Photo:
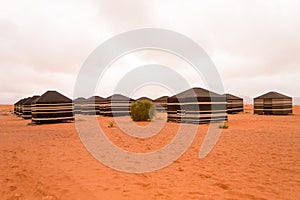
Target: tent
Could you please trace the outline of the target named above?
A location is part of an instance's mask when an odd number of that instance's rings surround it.
[[[167,106],[168,96],[163,96],[161,97],[160,97],[154,100],[154,104],[156,105],[156,109],[158,112],[162,112],[167,110]]]
[[[28,98],[24,98],[20,100],[16,103],[16,105],[14,109],[15,109],[15,113],[19,116],[22,116],[23,111],[22,108],[23,103],[29,99],[31,97],[26,97]]]
[[[82,97],[78,97],[80,98],[77,98],[73,101],[74,105],[74,114],[82,114],[82,106],[86,100],[86,99]]]
[[[286,115],[291,114],[293,113],[293,109],[292,98],[288,96],[281,94],[277,92],[270,92],[265,94],[258,97],[254,98],[254,114],[276,115]]]
[[[36,96],[38,95],[34,96],[26,100],[22,105],[22,117],[25,119],[31,119],[32,115],[32,102],[34,102],[41,96]]]
[[[20,102],[24,99],[22,99],[18,100],[15,104],[14,102],[14,114],[18,115],[19,106]]]
[[[200,88],[192,88],[171,97],[169,97],[167,101],[168,107],[167,111],[168,115],[168,121],[180,122],[185,123],[195,123],[199,124],[202,123],[219,122],[223,122],[227,120],[226,97],[222,95]]]
[[[134,103],[134,100],[128,97],[124,96],[120,94],[115,94],[111,96],[106,98],[102,108],[103,114],[105,116],[129,116],[130,114],[130,106],[133,101]]]
[[[100,107],[105,101],[105,99],[101,97],[97,96],[93,96],[85,100],[81,106],[82,108],[82,114],[91,115],[100,115]]]
[[[73,104],[72,100],[61,94],[56,91],[48,91],[42,95],[32,103],[32,122],[35,123],[61,122],[63,121],[74,120],[73,111]]]
[[[227,113],[230,114],[235,114],[241,112],[243,112],[244,111],[243,98],[238,97],[231,94],[224,94],[226,95],[227,103]]]

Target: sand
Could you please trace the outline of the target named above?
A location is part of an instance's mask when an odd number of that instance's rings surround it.
[[[294,115],[288,116],[265,116],[253,115],[251,106],[247,106],[246,113],[235,115],[229,115],[229,129],[224,129],[213,151],[204,159],[198,159],[199,150],[206,132],[208,125],[200,125],[195,139],[187,151],[176,161],[167,167],[157,171],[140,174],[127,173],[114,170],[104,165],[91,156],[81,142],[76,131],[74,123],[67,123],[33,126],[28,124],[31,120],[24,120],[10,113],[12,106],[0,106],[0,199],[229,199],[300,199],[300,107],[294,107]],[[123,134],[119,127],[107,128],[108,123],[113,120],[112,118],[98,117],[99,122],[112,142],[129,151],[138,152],[146,152],[153,151],[162,147],[172,139],[178,127],[177,123],[167,123],[160,133],[148,139],[139,139]],[[138,123],[142,126],[148,123]]]

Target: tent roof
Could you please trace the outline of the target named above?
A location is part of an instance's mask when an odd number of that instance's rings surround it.
[[[31,102],[36,102],[36,100],[41,96],[36,95],[34,96],[33,96],[24,102],[23,105],[30,105],[33,103]]]
[[[48,91],[42,95],[36,102],[37,103],[72,103],[72,100],[65,96],[61,94],[56,91]]]
[[[227,99],[232,100],[243,100],[243,98],[238,97],[231,94],[227,94],[229,93],[225,94]]]
[[[93,96],[89,98],[88,97],[87,101],[94,102],[104,102],[105,100],[105,98],[98,96]]]
[[[144,100],[153,101],[151,98],[145,97],[141,97],[136,100]]]
[[[287,99],[292,99],[291,97],[281,94],[277,92],[272,91],[270,92],[269,92],[260,96],[259,96],[254,99],[258,99],[260,98],[264,99],[268,98],[281,99],[285,99],[289,98]]]
[[[29,97],[25,98],[24,98],[17,102],[17,105],[23,105],[23,103],[29,99],[31,98]]]
[[[197,97],[222,97],[222,95],[212,92],[202,88],[192,88],[175,95],[171,97],[174,98],[180,98]]]
[[[83,97],[79,97],[75,99],[74,98],[74,102],[78,102],[85,101],[87,99]]]
[[[168,96],[163,96],[161,97],[160,97],[154,100],[156,102],[168,101],[167,100]]]
[[[129,101],[134,100],[128,97],[120,94],[114,94],[106,98],[106,100],[131,100]]]

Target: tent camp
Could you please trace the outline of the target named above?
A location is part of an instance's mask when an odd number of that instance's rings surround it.
[[[156,107],[156,110],[159,112],[167,111],[167,106],[168,96],[164,96],[160,97],[154,100],[154,103]]]
[[[26,100],[22,105],[22,117],[25,119],[31,119],[32,115],[32,102],[34,102],[41,96],[35,95],[37,96],[34,96]]]
[[[101,104],[105,103],[105,99],[101,97],[97,96],[93,96],[85,100],[81,106],[82,112],[82,114],[91,115],[100,115],[100,110]]]
[[[106,98],[102,108],[102,112],[104,116],[129,116],[130,114],[130,106],[133,101],[134,103],[134,100],[128,97],[124,96],[120,94],[115,94],[111,96]]]
[[[201,88],[193,88],[188,90],[187,90],[178,94],[168,98],[168,107],[167,111],[168,115],[168,121],[180,122],[187,123],[203,123],[218,122],[222,122],[227,120],[226,104],[226,98],[224,95],[220,95]]]
[[[73,104],[72,100],[61,94],[56,91],[48,91],[39,97],[37,100],[32,103],[32,122],[35,123],[59,122],[65,121],[72,120],[74,119],[73,112]]]
[[[265,94],[258,97],[254,98],[254,114],[276,115],[285,115],[292,114],[293,110],[292,98],[288,96],[281,94],[277,92],[270,92]]]
[[[226,95],[227,103],[227,113],[230,114],[235,114],[241,112],[243,112],[244,111],[243,98],[238,97],[231,94],[224,94]]]

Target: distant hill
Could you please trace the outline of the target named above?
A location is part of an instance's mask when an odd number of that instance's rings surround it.
[[[293,104],[296,105],[300,105],[300,97],[294,97],[293,100]]]

